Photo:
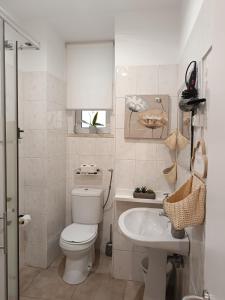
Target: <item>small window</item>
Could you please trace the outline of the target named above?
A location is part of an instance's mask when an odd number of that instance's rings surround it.
[[[110,117],[111,111],[109,110],[76,110],[75,115],[75,132],[78,133],[89,133],[89,124],[92,123],[94,117],[98,112],[96,122],[99,124],[95,126],[97,127],[97,133],[110,133]]]
[[[107,126],[106,119],[106,111],[102,110],[100,111],[96,111],[90,110],[92,111],[82,110],[81,113],[81,127],[84,128],[89,128],[88,122],[90,124],[93,120],[97,112],[97,123],[102,125],[98,125],[95,127],[99,128],[102,128]]]

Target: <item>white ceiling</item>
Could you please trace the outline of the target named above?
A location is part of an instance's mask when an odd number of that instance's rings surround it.
[[[167,10],[168,14],[176,10],[179,15],[180,10],[181,0],[0,0],[0,5],[5,9],[13,16],[25,22],[36,19],[42,20],[51,24],[66,41],[79,41],[102,40],[113,39],[114,35],[114,20],[115,16],[124,13],[137,11],[158,10]]]

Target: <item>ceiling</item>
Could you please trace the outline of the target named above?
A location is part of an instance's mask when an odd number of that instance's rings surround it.
[[[74,41],[106,40],[114,38],[114,17],[123,13],[138,11],[159,10],[167,10],[168,12],[176,10],[179,12],[182,0],[0,0],[0,6],[7,10],[11,15],[20,20],[25,22],[36,19],[42,20],[50,24],[67,42]]]

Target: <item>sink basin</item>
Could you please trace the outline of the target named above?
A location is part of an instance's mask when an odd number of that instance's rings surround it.
[[[165,300],[166,296],[166,277],[167,257],[168,253],[174,253],[184,255],[188,255],[189,251],[189,241],[187,236],[182,240],[173,238],[171,234],[171,224],[168,218],[159,214],[164,211],[160,209],[146,208],[134,208],[126,211],[120,215],[118,222],[120,230],[124,236],[131,240],[134,244],[148,248],[148,253],[149,265],[143,300]]]
[[[148,247],[158,249],[162,249],[177,254],[188,255],[189,249],[189,241],[187,235],[183,240],[173,238],[171,234],[171,224],[166,216],[159,216],[162,211],[161,209],[141,208],[134,208],[128,210],[121,214],[118,221],[120,230],[125,236],[131,240],[136,244],[140,246]]]

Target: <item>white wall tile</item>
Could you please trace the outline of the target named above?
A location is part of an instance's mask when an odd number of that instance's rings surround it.
[[[46,129],[47,125],[46,103],[45,101],[44,101],[25,101],[24,104],[24,129]]]
[[[150,161],[136,160],[135,163],[135,187],[146,186],[151,188],[156,189],[155,184],[155,178],[157,170],[157,165],[155,161]]]
[[[124,128],[125,111],[125,99],[123,98],[117,98],[116,101],[116,128]]]
[[[138,66],[136,67],[137,85],[137,94],[147,95],[148,94],[157,94],[158,90],[158,66]]]
[[[24,180],[20,182],[24,191],[24,213],[31,213],[32,221],[24,232],[24,239],[25,263],[33,266],[47,268],[51,255],[53,257],[59,249],[58,244],[60,233],[64,227],[65,221],[66,189],[66,149],[65,130],[66,126],[65,119],[65,83],[55,77],[44,72],[23,73],[23,88],[25,92],[24,97],[25,101],[21,101],[21,105],[25,107],[23,115],[21,113],[22,122],[24,117],[24,127],[25,131],[23,143],[20,147],[20,166],[22,163],[24,170]],[[23,96],[20,91],[21,98]]]
[[[119,98],[123,97],[124,99],[125,95],[129,95],[136,94],[137,90],[137,71],[135,66],[120,66],[116,67],[116,97]]]
[[[40,186],[45,186],[46,184],[46,159],[38,158],[24,158],[24,162],[25,166],[24,170],[25,174],[25,186],[35,186],[33,187]]]
[[[119,159],[135,159],[135,141],[133,140],[125,139],[124,136],[124,130],[122,129],[117,129],[116,134],[116,158]]]
[[[116,188],[134,188],[135,182],[134,184],[135,176],[135,161],[133,160],[116,160],[115,169],[115,176]]]
[[[26,130],[24,134],[23,140],[24,148],[24,154],[23,152],[24,157],[37,158],[42,157],[46,157],[47,147],[46,143],[47,139],[46,132],[45,130]]]
[[[110,138],[101,138],[97,139],[96,138],[95,145],[95,154],[98,155],[114,155],[115,153],[115,144],[114,139]]]
[[[156,149],[157,145],[154,142],[150,141],[143,142],[141,141],[137,141],[135,145],[135,159],[138,160],[146,160],[154,161],[158,158],[158,154]]]
[[[46,72],[23,72],[23,95],[25,100],[32,101],[43,101],[47,99],[47,90],[46,92],[47,84],[47,76]]]

